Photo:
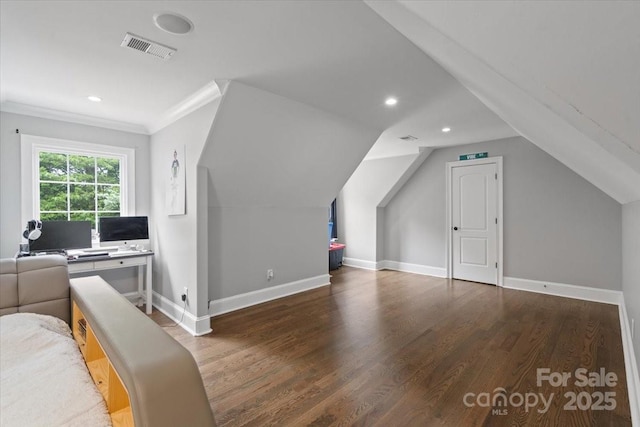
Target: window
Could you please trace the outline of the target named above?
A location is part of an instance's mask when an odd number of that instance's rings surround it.
[[[92,222],[92,228],[96,228],[98,216],[120,216],[121,196],[120,183],[121,158],[99,155],[86,155],[56,152],[42,148],[38,153],[38,163],[37,190],[39,194],[35,197],[38,204],[37,211],[41,220],[87,220]]]
[[[132,149],[22,135],[23,197],[23,220],[38,218],[42,220],[87,220],[92,222],[92,228],[96,228],[98,218],[106,216],[117,216],[134,214],[133,204],[134,150]]]
[[[329,221],[332,222],[331,235],[331,239],[337,239],[338,236],[337,231],[337,204],[336,199],[334,199],[329,209]]]

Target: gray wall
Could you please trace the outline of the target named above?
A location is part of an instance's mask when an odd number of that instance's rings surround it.
[[[351,176],[340,193],[338,200],[338,236],[340,241],[346,244],[344,257],[373,262],[378,260],[377,247],[381,246],[382,235],[378,232],[379,213],[377,207],[383,199],[418,156],[417,152],[413,155],[367,160],[361,163]]]
[[[322,275],[328,273],[328,237],[327,233],[328,207],[287,207],[283,208],[261,207],[209,207],[209,225],[211,238],[209,242],[209,257],[211,261],[208,275],[211,285],[209,289],[209,299],[215,300]],[[268,282],[266,275],[267,269],[274,269],[275,278]]]
[[[635,319],[635,335],[633,339],[633,343],[635,351],[636,361],[640,371],[640,201],[627,204],[622,207],[622,222],[623,236],[622,240],[623,270],[623,289],[627,312],[629,319],[629,323],[631,326],[631,319]]]
[[[329,205],[380,134],[379,130],[369,128],[302,103],[256,88],[231,81],[225,88],[221,102],[199,163],[208,173],[198,185],[207,190],[207,216],[200,228],[208,230],[207,261],[210,299],[214,300],[328,274],[328,245],[327,226]],[[266,270],[275,269],[275,278],[267,283]]]
[[[184,286],[188,288],[188,301],[187,310],[194,315],[204,315],[198,312],[198,304],[206,308],[206,298],[204,294],[201,302],[197,285],[197,237],[198,233],[197,212],[197,164],[219,105],[219,98],[206,105],[152,135],[151,142],[152,216],[156,231],[152,239],[156,254],[154,264],[154,290],[180,306]],[[166,189],[169,167],[171,163],[173,149],[185,146],[186,158],[184,164],[186,176],[186,215],[168,216],[165,207]]]
[[[0,112],[0,257],[13,257],[21,240],[21,233],[25,225],[21,223],[21,190],[20,186],[21,172],[20,134],[15,133],[18,128],[21,134],[32,135],[122,147],[135,148],[136,160],[136,214],[148,215],[150,210],[149,173],[149,136],[91,126],[10,113]],[[121,292],[129,292],[137,290],[137,277],[133,268],[128,270],[104,272],[100,274]]]
[[[621,205],[521,136],[497,141],[441,149],[435,150],[386,208],[385,217],[385,259],[444,268],[446,236],[445,225],[445,162],[458,160],[458,154],[488,151],[490,156],[504,156],[504,276],[618,290],[622,287],[622,268]]]

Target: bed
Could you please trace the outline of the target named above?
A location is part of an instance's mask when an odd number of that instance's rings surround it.
[[[98,276],[69,280],[66,259],[59,255],[0,260],[0,426],[111,426],[128,425],[157,427],[182,425],[197,426],[214,426],[215,422],[197,366],[191,354],[151,320]]]

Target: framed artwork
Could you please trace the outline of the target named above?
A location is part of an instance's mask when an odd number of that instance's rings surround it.
[[[167,172],[166,197],[166,210],[168,215],[184,215],[186,212],[186,191],[185,168],[186,164],[185,159],[185,154],[186,150],[184,145],[173,148],[170,152],[166,162]]]

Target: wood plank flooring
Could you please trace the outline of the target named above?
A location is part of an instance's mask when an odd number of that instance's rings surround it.
[[[192,352],[199,366],[218,426],[341,426],[345,425],[414,426],[631,426],[617,306],[498,288],[481,284],[388,271],[375,272],[344,267],[332,273],[332,286],[288,297],[212,319],[213,333],[195,339],[179,327],[164,328]],[[587,373],[603,371],[617,375],[616,386],[581,385],[574,373],[584,367]],[[550,373],[571,373],[566,385],[538,384],[537,368],[548,368]],[[162,326],[173,322],[155,310],[151,317]],[[578,397],[575,410],[566,408],[572,392]],[[546,411],[542,398],[549,403]]]

